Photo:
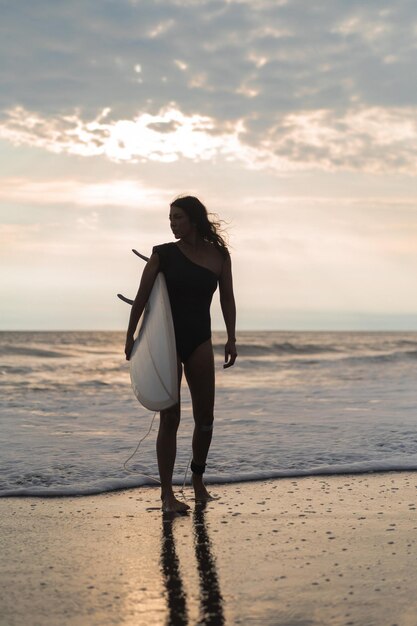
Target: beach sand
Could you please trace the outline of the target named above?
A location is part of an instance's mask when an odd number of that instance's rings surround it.
[[[172,518],[161,515],[158,488],[143,488],[94,496],[71,498],[1,498],[1,588],[0,621],[2,626],[128,625],[203,624],[283,625],[288,626],[336,625],[415,626],[417,622],[417,473],[400,472],[375,474],[311,477],[211,486],[211,492],[219,497],[204,508],[193,505],[190,515]]]

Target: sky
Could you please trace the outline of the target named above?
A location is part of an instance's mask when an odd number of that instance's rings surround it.
[[[115,297],[118,292],[134,298],[144,264],[131,253],[132,247],[148,255],[153,245],[173,240],[168,221],[169,203],[180,194],[194,194],[224,222],[231,250],[239,330],[417,330],[417,5],[414,0],[314,0],[71,0],[0,0],[0,330],[121,330],[127,327],[129,309]],[[213,329],[223,329],[217,293],[212,309]]]

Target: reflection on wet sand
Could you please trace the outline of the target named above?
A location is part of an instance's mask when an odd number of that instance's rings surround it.
[[[173,531],[173,525],[176,515],[169,513],[163,513],[162,520],[161,555],[161,565],[163,577],[163,581],[167,592],[168,614],[166,623],[180,626],[188,624],[186,596],[182,579],[180,574],[179,561],[176,550]]]
[[[206,503],[197,503],[193,515],[194,537],[194,543],[199,583],[199,613],[198,624],[222,626],[224,622],[223,600],[214,558],[206,524],[205,513]],[[180,572],[179,560],[176,552],[173,525],[178,516],[164,513],[162,520],[161,565],[164,585],[166,589],[168,609],[167,624],[180,626],[188,624],[187,598]]]
[[[212,553],[211,544],[206,525],[205,514],[206,503],[197,503],[193,515],[195,546],[195,551],[199,576],[200,588],[200,618],[199,623],[210,625],[213,624],[220,626],[224,624],[223,602],[216,567],[215,559]]]

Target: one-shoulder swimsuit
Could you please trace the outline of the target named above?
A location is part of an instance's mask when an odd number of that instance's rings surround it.
[[[218,277],[213,271],[190,260],[180,249],[176,243],[172,242],[153,247],[153,252],[159,255],[160,270],[164,274],[171,306],[177,351],[181,361],[185,363],[198,346],[211,338],[211,326],[210,307],[213,295],[217,287]]]

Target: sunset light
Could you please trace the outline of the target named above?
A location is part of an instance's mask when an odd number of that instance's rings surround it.
[[[227,223],[235,261],[243,327],[285,327],[301,315],[306,328],[324,325],[342,329],[372,318],[391,327],[409,327],[417,302],[413,267],[417,266],[416,212],[417,136],[417,104],[411,94],[409,76],[413,74],[412,19],[384,4],[377,9],[340,4],[332,13],[309,9],[302,15],[292,2],[232,0],[214,9],[209,3],[175,2],[166,14],[136,2],[123,2],[110,28],[104,9],[103,22],[80,18],[80,40],[77,45],[60,32],[59,11],[47,17],[51,24],[43,44],[48,64],[39,61],[39,42],[27,23],[26,50],[27,68],[12,40],[5,55],[16,60],[2,97],[0,124],[0,157],[3,163],[0,191],[3,248],[0,252],[7,279],[16,271],[16,288],[22,292],[20,263],[27,251],[42,248],[42,256],[33,260],[29,273],[60,244],[63,251],[79,249],[81,233],[94,265],[97,259],[96,247],[106,242],[106,258],[113,258],[108,276],[114,290],[122,279],[119,268],[121,247],[144,246],[148,251],[154,242],[171,238],[167,220],[169,202],[179,194],[194,193]],[[81,307],[74,323],[78,328],[101,323]],[[119,328],[123,314],[116,308],[102,326]],[[36,324],[49,325],[49,312],[39,309]],[[9,312],[3,323],[12,328],[21,314]],[[12,312],[15,295],[9,290],[3,294]],[[257,296],[244,276],[256,276]],[[107,293],[101,287],[96,299],[107,303]],[[55,286],[44,279],[45,292]],[[83,299],[76,291],[68,298]],[[53,265],[61,264],[54,251]],[[67,60],[58,61],[57,49]],[[221,312],[213,311],[216,325]]]
[[[415,626],[417,622],[416,568],[417,490],[417,6],[416,0],[349,1],[345,0],[11,0],[0,3],[0,466],[0,626]]]

